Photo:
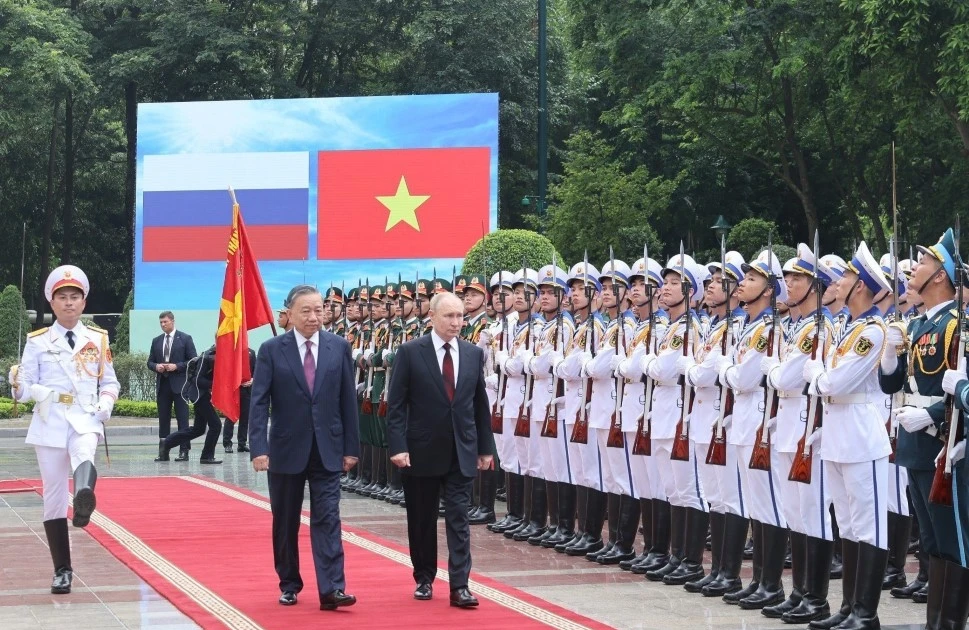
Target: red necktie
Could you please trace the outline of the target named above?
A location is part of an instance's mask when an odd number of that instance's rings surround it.
[[[443,345],[444,353],[442,372],[445,391],[448,397],[449,401],[453,399],[455,391],[454,372],[453,361],[450,352],[450,346],[448,342]]]
[[[306,351],[303,364],[305,378],[310,392],[313,392],[315,379],[316,363],[313,358],[311,350],[313,342],[308,340],[306,342]]]

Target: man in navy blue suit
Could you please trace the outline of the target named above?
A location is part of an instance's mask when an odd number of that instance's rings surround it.
[[[165,311],[159,314],[159,325],[164,333],[153,339],[147,363],[148,368],[156,373],[156,400],[159,417],[159,438],[166,438],[171,432],[171,414],[174,407],[178,430],[188,431],[189,407],[180,394],[186,379],[186,369],[189,360],[198,356],[191,336],[175,328],[175,319],[172,311]],[[191,443],[187,442],[181,447],[177,461],[187,461]]]
[[[355,604],[356,598],[345,593],[344,557],[339,509],[340,474],[355,466],[359,456],[359,430],[354,376],[349,344],[344,339],[320,329],[324,306],[321,294],[314,287],[302,286],[295,289],[288,308],[293,330],[265,342],[259,349],[252,387],[250,415],[250,443],[252,464],[256,471],[267,471],[273,522],[272,531],[275,565],[281,592],[279,604],[294,605],[304,584],[299,572],[298,537],[305,484],[309,481],[311,510],[310,534],[321,609],[330,610]]]
[[[463,325],[463,302],[452,293],[439,293],[430,302],[432,333],[401,345],[395,354],[388,398],[387,429],[391,461],[401,469],[407,514],[409,547],[416,587],[414,598],[428,601],[432,596],[432,584],[437,568],[437,526],[439,494],[443,488],[450,588],[450,605],[467,609],[479,604],[467,587],[471,566],[468,507],[476,471],[491,469],[495,447],[490,424],[490,407],[484,382],[482,350],[458,337]]]

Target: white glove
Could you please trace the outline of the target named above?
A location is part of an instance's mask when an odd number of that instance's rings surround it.
[[[725,357],[721,357],[716,364],[717,368],[719,382],[723,386],[731,387],[726,375],[726,373],[733,365],[733,361],[730,359]]]
[[[481,330],[479,336],[479,345],[489,345],[493,339],[493,332],[488,328],[484,328],[486,329]]]
[[[610,359],[609,363],[610,369],[614,374],[618,367],[625,357],[618,354],[614,354]]]
[[[685,375],[691,366],[695,365],[695,360],[690,356],[681,356],[676,359],[675,365],[677,372],[682,375]]]
[[[821,359],[808,359],[804,364],[802,371],[802,375],[806,383],[813,383],[819,375],[820,376],[824,371],[824,365]]]
[[[813,432],[805,442],[805,448],[817,444],[820,448],[821,435],[824,428],[818,428]]]
[[[943,390],[947,393],[954,395],[956,386],[960,381],[967,380],[967,374],[965,370],[954,370],[948,369],[944,374],[942,385]]]
[[[565,397],[563,396],[561,397],[557,397],[553,399],[552,400],[550,404],[556,407],[562,407],[566,404]]]
[[[966,441],[962,440],[955,445],[949,454],[949,458],[953,465],[962,460],[965,456]]]
[[[504,371],[507,375],[514,376],[520,376],[523,372],[523,364],[522,357],[520,356],[509,357],[504,364]]]
[[[23,384],[22,370],[17,366],[12,366],[8,375],[8,381],[10,384],[12,389],[22,390]]]
[[[924,409],[908,406],[902,408],[897,417],[900,425],[909,433],[916,433],[924,429],[933,424],[933,421],[928,412]]]
[[[780,361],[774,356],[765,356],[761,359],[760,368],[761,372],[764,376],[768,376],[771,370],[775,367],[779,365]]]
[[[902,331],[897,325],[890,325],[886,327],[885,341],[886,347],[886,352],[892,351],[892,355],[896,349],[904,344],[904,336]]]
[[[110,418],[113,410],[114,402],[110,397],[102,396],[99,401],[94,414],[96,419],[103,424]]]
[[[365,362],[370,363],[371,359],[375,353],[374,349],[368,348],[363,354],[363,358]]]
[[[650,352],[643,357],[642,364],[642,372],[648,375],[649,373],[650,366],[655,362],[657,358],[656,354]]]
[[[495,353],[495,362],[500,368],[504,373],[505,370],[505,364],[508,360],[509,356],[508,352],[505,350],[500,350]]]
[[[35,402],[40,403],[53,400],[54,391],[48,387],[38,384],[31,384],[29,392],[30,396]]]
[[[362,350],[358,349],[354,349],[352,352],[352,359],[354,363],[357,363],[359,359],[362,355]]]
[[[724,429],[727,429],[732,423],[732,417],[733,413],[724,417],[722,425]]]
[[[365,381],[364,383],[359,383],[356,387],[356,392],[357,394],[361,394],[366,386],[366,385]]]
[[[776,416],[772,418],[768,418],[765,424],[765,429],[769,432],[775,428],[777,424],[777,420]]]
[[[534,357],[535,355],[533,351],[529,349],[523,349],[517,353],[516,358],[520,360],[522,364],[522,370],[527,372],[526,368]]]
[[[489,390],[497,391],[498,385],[498,374],[493,374],[486,377],[485,382],[486,388],[491,389]]]

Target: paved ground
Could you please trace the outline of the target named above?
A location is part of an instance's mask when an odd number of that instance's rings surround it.
[[[43,531],[40,496],[32,493],[0,494],[0,629],[9,630],[59,628],[193,628],[197,627],[83,531],[72,529],[73,556],[76,569],[73,594],[53,597],[49,592],[51,565]],[[477,526],[472,533],[474,569],[482,574],[618,628],[668,629],[673,627],[722,629],[779,628],[785,625],[717,601],[686,593],[682,588],[653,583],[613,567],[605,567],[508,540]],[[266,475],[255,475],[245,454],[226,454],[224,465],[201,467],[197,461],[201,443],[194,444],[192,462],[159,464],[152,461],[158,446],[152,429],[135,420],[122,420],[110,434],[112,467],[99,463],[100,475],[117,476],[200,474],[267,495]],[[354,495],[345,495],[341,509],[344,522],[406,546],[406,525],[402,508]],[[23,428],[6,422],[0,428],[0,480],[37,477],[37,470],[32,450],[23,444]],[[879,611],[883,627],[915,629],[924,618],[925,607],[885,596]],[[832,581],[830,601],[840,602],[840,581]],[[349,591],[354,592],[352,567],[348,573]],[[403,583],[400,590],[409,593],[413,585]],[[910,576],[916,570],[910,557]],[[272,566],[253,569],[272,571]]]

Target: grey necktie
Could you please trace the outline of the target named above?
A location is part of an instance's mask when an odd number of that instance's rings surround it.
[[[163,352],[164,360],[166,363],[170,361],[171,338],[170,334],[166,334],[165,342]]]

